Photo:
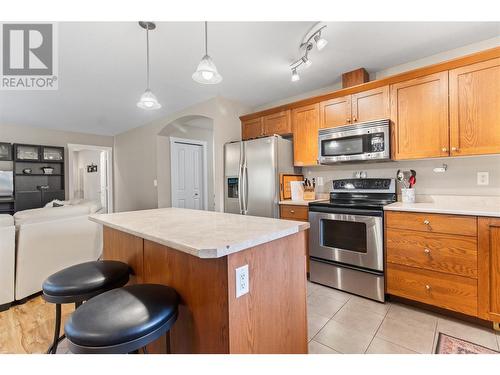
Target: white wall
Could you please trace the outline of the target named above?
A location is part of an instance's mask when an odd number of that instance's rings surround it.
[[[216,97],[164,118],[115,136],[115,211],[123,211],[154,208],[158,207],[160,191],[163,198],[168,192],[170,181],[165,179],[161,179],[162,185],[158,189],[153,185],[153,181],[158,178],[158,162],[165,160],[164,149],[158,149],[158,135],[166,125],[179,118],[186,116],[204,116],[213,120],[214,130],[214,180],[215,210],[220,211],[223,207],[223,146],[225,142],[241,139],[241,128],[239,116],[250,111],[249,109],[240,104],[221,97]],[[163,200],[161,204],[167,204]]]
[[[34,144],[67,147],[68,144],[79,144],[103,146],[112,147],[114,143],[114,137],[110,136],[96,135],[85,133],[70,132],[64,131],[38,128],[26,126],[11,125],[5,124],[0,124],[0,142]],[[13,162],[0,161],[0,170],[12,170],[13,166]],[[65,186],[68,187],[68,178],[70,169],[68,162],[65,165]],[[68,161],[67,148],[65,151],[65,160]],[[70,195],[66,190],[66,198]]]

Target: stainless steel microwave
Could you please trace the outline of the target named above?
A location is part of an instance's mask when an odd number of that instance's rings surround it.
[[[330,164],[343,162],[360,161],[366,161],[390,159],[390,121],[387,119],[369,121],[355,124],[323,129],[319,130],[318,144],[319,156],[318,164]]]

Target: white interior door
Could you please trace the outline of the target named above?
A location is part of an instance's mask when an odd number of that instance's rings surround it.
[[[204,189],[203,182],[204,178],[203,163],[203,146],[199,144],[191,144],[183,142],[174,141],[171,145],[172,148],[171,153],[172,161],[171,159],[172,193],[172,207],[204,210]]]

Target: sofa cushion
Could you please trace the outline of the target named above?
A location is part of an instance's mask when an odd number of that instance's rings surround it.
[[[0,227],[14,226],[14,220],[13,216],[6,214],[1,214],[0,217]]]
[[[17,226],[25,224],[45,221],[50,220],[60,219],[61,218],[78,216],[90,214],[90,210],[89,206],[85,205],[68,205],[70,206],[54,207],[47,207],[20,211],[14,214],[15,224]]]

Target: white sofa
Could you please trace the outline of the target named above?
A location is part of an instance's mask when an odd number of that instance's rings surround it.
[[[15,259],[15,231],[14,220],[11,215],[0,215],[0,311],[1,311],[9,307],[11,302],[14,300],[14,281]]]
[[[63,207],[48,207],[17,212],[14,216],[16,231],[16,262],[15,285],[15,300],[20,300],[40,291],[43,282],[49,275],[69,266],[88,261],[97,260],[102,254],[102,233],[101,226],[88,219],[89,214],[98,212],[101,207],[92,202],[66,202]]]

